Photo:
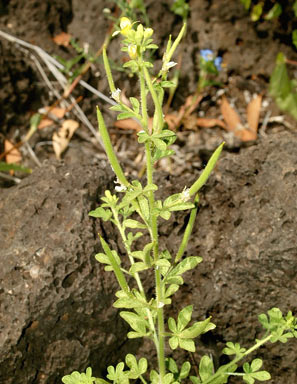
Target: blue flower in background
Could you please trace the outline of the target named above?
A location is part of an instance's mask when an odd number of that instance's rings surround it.
[[[218,71],[221,71],[222,67],[221,66],[222,61],[222,57],[216,57],[214,61],[214,64]]]
[[[215,66],[218,71],[221,71],[222,67],[221,69],[222,58],[220,57],[215,57],[214,53],[212,50],[208,49],[202,49],[201,51],[200,49],[200,54],[201,58],[207,62],[213,61],[211,62],[213,62]]]
[[[208,49],[206,49],[202,50],[204,49],[200,50],[200,54],[203,59],[208,62],[208,61],[212,61],[214,59],[214,55],[213,51]]]

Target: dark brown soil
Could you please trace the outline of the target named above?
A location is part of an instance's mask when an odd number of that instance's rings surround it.
[[[46,384],[59,383],[63,374],[93,366],[96,374],[102,374],[106,365],[120,361],[129,350],[146,356],[152,345],[127,342],[125,326],[111,307],[116,284],[92,258],[98,247],[97,234],[99,227],[86,214],[96,205],[104,189],[113,187],[112,174],[103,160],[104,152],[88,128],[81,124],[60,164],[56,162],[50,141],[58,125],[37,131],[29,142],[42,166],[38,168],[26,148],[22,149],[23,165],[33,167],[33,175],[27,176],[15,187],[13,181],[1,179],[1,236],[0,263],[4,266],[0,275],[0,331],[0,384]],[[175,148],[177,153],[171,164],[161,162],[159,181],[162,198],[193,182],[205,164],[214,148],[224,139],[226,144],[222,159],[210,181],[203,191],[199,216],[188,252],[203,256],[204,260],[195,273],[189,274],[185,288],[179,293],[173,315],[180,307],[194,303],[196,319],[211,315],[218,328],[211,335],[203,338],[193,359],[197,362],[203,353],[211,354],[216,364],[221,360],[220,353],[226,341],[239,342],[248,347],[261,332],[256,316],[274,306],[297,313],[296,177],[297,173],[295,123],[288,117],[284,118],[290,125],[268,124],[265,130],[260,128],[257,141],[245,145],[219,128],[188,129],[181,127]],[[225,65],[220,76],[226,95],[234,102],[244,122],[247,97],[261,93],[265,101],[261,114],[260,123],[268,116],[281,114],[267,92],[269,79],[279,50],[295,61],[297,57],[288,37],[291,26],[283,21],[252,23],[239,0],[193,0],[185,39],[180,83],[171,108],[176,111],[195,90],[198,76],[198,50],[209,48],[222,56]],[[51,39],[62,32],[68,32],[95,52],[103,42],[109,23],[103,14],[103,8],[112,6],[109,1],[50,0],[0,0],[0,29],[44,49],[51,55],[70,59],[75,54],[71,47],[58,47]],[[28,51],[0,37],[0,142],[2,149],[5,138],[18,143],[28,130],[30,117],[40,108],[53,104],[57,100],[48,89]],[[74,97],[83,96],[80,106],[94,127],[96,123],[95,106],[99,104],[104,113],[121,162],[134,177],[141,167],[141,157],[135,133],[112,128],[116,117],[98,97],[78,86],[74,92]],[[273,377],[269,382],[273,384],[297,384],[297,344],[292,340],[286,345],[272,344],[258,353]],[[176,36],[181,26],[181,20],[170,12],[171,1],[148,1],[145,4],[162,53],[169,34]],[[179,214],[160,226],[161,242],[175,251],[184,226],[185,215]],[[217,91],[215,87],[206,92],[196,113],[208,117],[220,116]],[[102,64],[98,60],[83,79],[108,96],[109,92]],[[136,80],[114,70],[117,87],[125,90],[128,96],[138,96],[138,85]],[[113,247],[121,247],[112,227],[106,223],[100,227]],[[109,56],[116,62],[121,62],[123,56],[119,52],[119,39],[114,39],[109,46]],[[156,58],[158,64],[161,58],[160,52]]]

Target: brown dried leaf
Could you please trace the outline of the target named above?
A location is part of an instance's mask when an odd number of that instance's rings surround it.
[[[8,140],[5,140],[4,143],[4,151],[6,152],[10,151],[10,152],[6,154],[5,158],[7,163],[9,164],[14,163],[20,163],[22,158],[20,151],[16,148],[12,148],[15,146]]]
[[[58,131],[59,132],[54,132],[52,139],[53,143],[53,148],[56,155],[57,159],[60,159],[61,157],[62,152],[67,148],[70,141],[75,131],[79,126],[78,122],[74,120],[69,119],[64,121],[61,127]]]
[[[142,129],[140,125],[136,120],[129,118],[130,119],[125,119],[116,121],[114,124],[115,127],[126,130],[134,130],[138,132]]]
[[[231,106],[227,100],[225,96],[224,98],[223,96],[220,108],[224,119],[227,125],[226,128],[229,131],[233,131],[236,136],[240,137],[240,135],[238,132],[244,129],[241,123],[239,115],[237,113]]]
[[[143,129],[139,123],[139,122],[131,118],[127,119],[125,119],[116,121],[114,124],[115,127],[122,129],[130,130],[134,130],[137,132],[141,131]],[[151,130],[153,122],[153,118],[149,118],[148,121],[148,126],[150,130]]]
[[[53,36],[53,40],[58,46],[62,45],[66,47],[68,47],[70,43],[71,35],[68,33],[62,32],[54,37]]]
[[[241,130],[239,135],[238,136],[241,140],[245,142],[250,141],[256,140],[257,138],[257,132],[254,132],[248,129],[245,129]]]
[[[44,108],[48,111],[48,113],[54,116],[58,119],[62,119],[65,116],[66,110],[65,108],[55,107],[53,108],[49,107]]]
[[[261,108],[262,102],[262,95],[258,95],[248,104],[247,109],[247,119],[249,128],[251,132],[257,133]]]
[[[222,120],[213,118],[197,118],[196,120],[197,126],[199,126],[205,128],[211,128],[217,126],[218,126],[224,129],[227,129],[226,125]]]
[[[50,119],[46,118],[45,118],[41,120],[38,126],[38,129],[42,129],[52,125],[54,124],[54,121]]]

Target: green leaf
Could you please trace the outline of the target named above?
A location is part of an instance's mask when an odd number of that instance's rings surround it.
[[[251,4],[251,0],[240,0],[241,2],[244,6],[247,11],[249,9]]]
[[[162,267],[169,268],[171,265],[170,261],[169,261],[166,259],[160,259],[154,264],[157,266]]]
[[[148,200],[143,196],[139,196],[138,198],[138,202],[140,207],[140,209],[145,219],[148,221],[150,217],[150,212]]]
[[[224,145],[224,141],[215,151],[212,155],[205,168],[202,173],[198,179],[191,187],[189,191],[190,195],[191,196],[196,194],[206,182],[208,179],[212,171],[215,166],[222,151]]]
[[[280,4],[278,3],[276,3],[269,11],[265,16],[266,21],[267,20],[271,20],[276,18],[280,16],[282,12],[282,8]]]
[[[107,378],[115,383],[120,384],[129,384],[129,381],[127,373],[123,371],[124,367],[124,363],[122,362],[118,364],[117,365],[115,370],[113,366],[109,366],[107,369],[108,373]]]
[[[130,228],[137,229],[135,228],[141,229],[145,229],[146,227],[146,225],[136,220],[131,219],[127,219],[123,221],[123,224],[124,228]]]
[[[92,370],[89,366],[86,370],[86,373],[80,373],[77,371],[72,372],[71,375],[67,375],[62,378],[62,382],[65,384],[86,384],[101,383],[105,384],[105,383],[109,384],[109,383],[102,379],[97,379],[94,377],[92,377]]]
[[[166,364],[167,368],[171,373],[176,374],[178,373],[178,368],[176,363],[173,358],[170,357],[166,359]]]
[[[134,98],[135,97],[130,97],[129,99],[131,103],[133,109],[136,114],[140,113],[139,112],[140,107],[140,103],[139,103],[138,99]]]
[[[176,87],[176,83],[173,81],[163,81],[159,84],[164,88],[172,88]]]
[[[129,378],[134,380],[138,378],[147,371],[147,361],[145,358],[141,358],[137,364],[137,362],[136,357],[131,354],[127,354],[125,360],[127,365],[130,369],[130,371],[128,374]]]
[[[152,140],[156,147],[161,150],[164,151],[167,149],[167,144],[162,140],[157,138],[153,138],[152,136]]]
[[[194,376],[190,376],[190,380],[191,380],[193,384],[201,384],[201,382],[198,377]]]
[[[121,120],[135,117],[135,114],[130,112],[123,112],[121,113],[117,116],[117,120]]]
[[[109,221],[112,216],[112,212],[108,209],[105,209],[101,207],[96,208],[96,209],[89,212],[89,216],[97,218],[102,218],[104,222],[105,221]]]
[[[26,173],[32,173],[32,169],[30,168],[24,167],[18,164],[12,163],[9,164],[5,162],[0,161],[0,171],[4,172],[9,171],[18,171]]]
[[[129,273],[134,274],[148,269],[149,267],[146,263],[142,262],[138,262],[134,263],[131,267],[130,266]]]
[[[126,108],[120,104],[116,104],[118,105],[115,105],[109,108],[110,110],[115,111],[120,111],[118,112],[126,111]]]
[[[251,364],[251,368],[252,372],[258,371],[262,366],[263,365],[263,361],[261,359],[257,358],[253,360]]]
[[[143,335],[143,336],[146,335],[147,331],[146,332],[147,322],[135,313],[126,311],[122,311],[121,313],[120,311],[120,316],[128,323],[133,330]]]
[[[263,7],[264,3],[261,2],[253,6],[251,13],[251,18],[254,22],[259,20],[261,16],[263,11]]]
[[[178,315],[177,324],[177,331],[180,332],[185,328],[190,321],[191,319],[193,309],[193,305],[189,305],[181,310]]]
[[[195,352],[195,344],[193,340],[189,339],[179,339],[179,347],[186,350],[191,352]]]
[[[188,362],[184,362],[181,368],[179,375],[179,379],[186,379],[184,378],[188,377],[191,367],[191,364]]]
[[[296,0],[293,5],[292,8],[294,12],[296,18],[297,16],[297,0]]]
[[[171,332],[176,333],[177,333],[177,326],[174,318],[170,317],[169,316],[168,322],[168,326]]]
[[[177,284],[170,284],[168,288],[166,289],[165,294],[165,298],[168,298],[169,297],[178,291],[179,287],[179,285]]]
[[[169,344],[172,350],[174,350],[178,347],[179,343],[179,341],[178,337],[174,336],[169,339]]]
[[[183,260],[175,267],[169,272],[167,276],[168,278],[172,276],[180,275],[191,269],[195,268],[198,264],[202,262],[202,258],[197,256],[189,256]]]
[[[223,350],[223,353],[230,356],[231,355],[235,355],[238,357],[242,355],[246,350],[245,348],[241,348],[240,344],[238,343],[233,344],[232,342],[228,342],[227,341],[226,346]]]
[[[211,318],[210,316],[209,318],[205,320],[200,322],[196,322],[195,324],[181,332],[179,335],[180,338],[195,338],[204,333],[208,332],[208,331],[213,329],[216,327],[215,324],[214,324],[210,322]]]
[[[210,378],[214,373],[214,367],[212,359],[209,356],[205,355],[201,358],[199,366],[199,374],[202,382],[203,382]]]
[[[139,67],[138,66],[138,65],[135,60],[131,60],[123,64],[123,68],[130,68],[132,72],[137,72]]]
[[[176,211],[186,210],[194,208],[196,206],[192,203],[188,202],[184,202],[184,203],[177,204],[172,207],[169,208],[170,213],[171,212]]]
[[[253,373],[252,374],[251,376],[255,379],[260,381],[264,381],[272,379],[271,378],[271,376],[269,372],[265,371],[261,371]]]

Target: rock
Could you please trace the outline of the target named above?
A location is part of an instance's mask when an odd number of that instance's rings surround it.
[[[102,165],[47,165],[36,171],[18,186],[1,192],[1,241],[0,262],[2,266],[0,273],[1,286],[0,295],[1,310],[0,325],[0,384],[60,383],[62,376],[75,370],[83,370],[91,364],[95,375],[101,375],[107,365],[123,359],[126,353],[138,351],[150,358],[155,356],[149,342],[142,344],[126,339],[126,325],[111,306],[117,285],[112,275],[104,270],[94,259],[93,255],[99,250],[97,232],[101,231],[112,247],[121,250],[118,237],[109,222],[102,224],[88,216],[88,211],[98,205],[99,198],[106,188],[113,188],[112,175]],[[257,315],[277,306],[285,313],[290,309],[297,314],[296,290],[297,256],[296,230],[297,224],[296,183],[297,166],[296,147],[296,134],[280,132],[261,139],[252,146],[241,149],[239,153],[224,153],[214,173],[200,195],[200,210],[186,254],[203,256],[204,261],[196,270],[188,273],[185,286],[176,295],[171,313],[175,317],[178,309],[193,303],[195,321],[211,315],[218,328],[202,337],[194,357],[197,362],[203,353],[211,353],[216,364],[221,361],[221,351],[227,341],[240,342],[243,347],[251,346],[255,337],[261,337],[261,327],[257,321]],[[264,359],[264,366],[272,375],[271,384],[283,382],[296,384],[297,342],[291,339],[287,344],[270,344],[256,355]],[[160,246],[168,246],[173,253],[178,249],[180,237],[184,230],[186,213],[179,213],[160,225]],[[170,193],[180,191],[185,185],[190,186],[197,176],[170,178],[159,175],[157,182],[163,199]],[[145,286],[150,287],[152,278],[145,274]],[[179,360],[183,357],[181,353],[176,355]]]
[[[200,196],[201,206],[188,250],[188,254],[202,256],[204,260],[187,280],[186,289],[179,292],[178,305],[187,305],[193,302],[197,318],[210,315],[218,328],[202,337],[207,347],[204,352],[211,353],[215,361],[219,362],[222,349],[227,341],[238,342],[245,347],[251,347],[255,339],[264,335],[263,329],[257,319],[258,315],[274,307],[278,307],[286,314],[290,309],[297,317],[297,239],[296,235],[297,221],[297,201],[296,197],[297,177],[296,133],[279,132],[260,139],[255,145],[242,149],[239,154],[224,153],[212,177]],[[259,350],[258,356],[263,359],[265,368],[272,374],[271,384],[286,383],[297,384],[297,339],[284,343],[269,344]],[[169,245],[181,233],[184,222],[167,229]],[[197,361],[201,353],[198,347]]]
[[[63,375],[91,364],[98,370],[106,368],[111,351],[115,359],[123,346],[127,329],[123,322],[117,320],[117,315],[111,306],[116,285],[115,281],[93,257],[98,241],[94,220],[88,216],[88,212],[96,206],[97,195],[101,196],[112,178],[111,172],[98,165],[68,166],[51,164],[43,166],[17,186],[1,192],[1,222],[0,279],[1,283],[0,296],[1,307],[0,322],[0,383],[7,384],[14,383],[60,383]]]

